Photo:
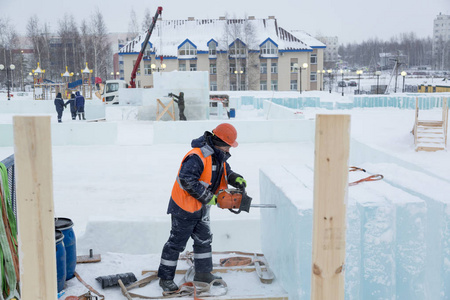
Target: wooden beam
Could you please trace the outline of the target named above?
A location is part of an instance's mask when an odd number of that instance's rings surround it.
[[[21,278],[21,299],[46,299],[50,300],[57,299],[57,281],[54,216],[52,170],[52,159],[51,136],[50,116],[29,117],[23,116],[14,116],[13,121],[14,129],[15,161],[17,196],[18,225],[19,259]]]
[[[348,181],[348,166],[350,135],[350,115],[317,115],[316,120],[315,147],[314,189],[312,263],[312,278],[311,299],[318,300],[328,299],[339,300],[344,300],[344,273],[345,251],[346,209]]]

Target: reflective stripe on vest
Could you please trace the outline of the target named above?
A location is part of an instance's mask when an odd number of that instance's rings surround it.
[[[171,196],[178,206],[184,210],[192,213],[201,209],[202,203],[193,197],[187,192],[182,188],[178,178],[181,167],[181,164],[178,172],[177,179],[174,183]],[[212,169],[212,161],[211,154],[205,157],[202,152],[200,148],[194,148],[186,154],[183,159],[182,162],[190,155],[197,155],[201,160],[203,164],[203,171],[199,179],[200,183],[206,188],[211,185]],[[224,170],[218,190],[221,189],[225,189],[229,186],[226,181],[226,165],[227,164],[223,163],[223,168]],[[218,191],[214,191],[215,194]]]

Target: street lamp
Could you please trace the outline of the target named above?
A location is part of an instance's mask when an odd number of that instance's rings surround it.
[[[361,76],[363,72],[363,70],[357,70],[356,73],[358,76],[358,96],[360,93],[360,84]]]
[[[15,65],[14,64],[10,64],[12,65],[6,67],[6,73],[7,85],[7,92],[8,100],[10,100],[10,84],[9,71],[13,71],[15,69]],[[2,64],[0,64],[0,71],[3,71],[5,68],[5,66]]]
[[[329,93],[331,93],[332,86],[331,85],[331,76],[332,70],[330,69],[328,70],[327,71],[327,72],[329,76]]]
[[[377,91],[376,93],[378,96],[379,92],[379,76],[381,75],[381,71],[376,71],[375,73],[377,77],[377,88],[376,92]]]
[[[344,70],[341,69],[340,72],[342,76],[341,86],[342,88],[342,96],[344,96]]]
[[[158,71],[158,72],[163,71],[166,67],[166,66],[163,62],[160,67],[158,67],[157,69],[156,64],[151,64],[151,68],[153,72]]]
[[[404,94],[405,90],[405,78],[407,74],[404,70],[403,72],[402,70],[401,75],[403,78],[403,86],[402,91]]]
[[[308,64],[307,63],[303,63],[302,67],[298,68],[298,64],[294,64],[294,66],[296,65],[299,71],[299,75],[300,79],[299,77],[300,89],[300,95],[302,92],[302,76],[301,72],[303,68],[304,69],[306,70],[308,68]]]
[[[238,71],[236,70],[235,69],[234,73],[236,76],[236,87],[239,92],[240,88],[240,75],[244,74],[243,73],[243,70]]]

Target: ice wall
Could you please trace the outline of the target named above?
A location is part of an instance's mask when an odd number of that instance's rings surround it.
[[[219,123],[226,122],[232,124],[236,129],[238,133],[238,142],[253,143],[276,142],[308,142],[312,140],[314,122],[310,120],[291,120],[287,119],[283,120],[241,120],[229,119],[231,120],[198,121],[176,122],[156,122],[153,124],[154,128],[154,144],[176,143],[189,144],[193,138],[197,137],[205,131],[212,131]],[[178,134],[173,134],[175,132]]]
[[[119,95],[120,101],[119,105],[111,105],[106,109],[112,111],[107,114],[107,119],[112,120],[116,120],[122,115],[129,117],[133,115],[120,113],[129,111],[130,110],[123,107],[128,106],[140,107],[136,116],[138,120],[156,120],[157,110],[158,112],[157,98],[166,106],[173,99],[167,95],[171,93],[178,95],[180,92],[184,92],[185,108],[184,114],[188,120],[202,120],[209,119],[209,89],[208,72],[169,72],[153,73],[154,88],[146,89],[141,88],[131,89],[119,89]],[[179,112],[177,103],[174,103],[175,116],[178,121],[179,118]],[[170,118],[166,113],[161,120],[170,120]],[[159,113],[164,109],[159,105]]]
[[[117,123],[95,122],[86,122],[68,121],[70,122],[56,123],[52,123],[51,127],[52,145],[56,146],[77,145],[111,145],[116,144],[118,132]],[[14,146],[13,133],[13,124],[0,124],[0,147]]]
[[[436,195],[422,195],[414,191],[413,183],[422,179],[427,183],[441,186],[442,182],[425,174],[417,173],[413,175],[416,180],[410,180],[410,187],[386,178],[401,178],[401,166],[391,165],[395,170],[389,171],[378,164],[364,166],[366,170],[375,172],[382,171],[386,180],[360,184],[349,187],[347,213],[345,288],[345,299],[448,299],[449,265],[449,215],[448,200]],[[313,172],[312,167],[298,166],[281,166],[261,169],[260,174],[261,203],[277,203],[277,209],[262,211],[261,224],[264,234],[261,238],[262,247],[278,279],[289,294],[290,299],[310,299],[312,240]],[[367,172],[351,173],[351,181],[368,176]]]

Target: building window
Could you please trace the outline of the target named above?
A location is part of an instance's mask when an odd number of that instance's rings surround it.
[[[152,71],[151,73],[151,62],[144,62],[144,74],[147,75],[151,75]]]
[[[209,56],[215,56],[217,55],[216,48],[216,43],[214,42],[210,42],[209,47]]]
[[[186,71],[186,66],[185,62],[181,63],[180,61],[179,66],[179,71]]]
[[[216,64],[210,64],[210,74],[217,74],[217,68]]]
[[[267,63],[263,62],[265,63],[261,63],[260,66],[260,73],[262,74],[266,74],[267,72]]]
[[[232,83],[230,83],[230,89],[231,91],[235,91],[236,89],[236,83],[234,82]]]
[[[213,91],[217,91],[217,82],[215,81],[210,81],[210,90]]]
[[[263,45],[261,47],[261,55],[271,55],[269,56],[277,55],[278,51],[278,49],[276,45],[270,41],[268,41]]]
[[[144,52],[143,58],[146,59],[150,59],[151,57],[151,49],[149,44],[148,43]]]
[[[311,54],[310,59],[310,64],[317,64],[317,54]]]
[[[278,73],[277,63],[275,62],[276,63],[271,63],[271,73]]]
[[[278,90],[278,81],[276,80],[271,80],[271,90],[276,91]]]
[[[267,81],[260,81],[260,90],[267,90]]]
[[[230,74],[234,74],[234,73],[236,69],[235,64],[230,64]]]
[[[297,80],[291,80],[290,86],[290,90],[292,91],[296,91],[297,89]]]
[[[197,64],[195,63],[190,63],[190,71],[197,71]]]
[[[179,55],[182,56],[194,56],[197,54],[197,50],[196,49],[191,43],[187,42],[183,45],[183,46],[179,48]]]
[[[310,75],[310,81],[314,82],[317,81],[317,72],[311,72]]]
[[[246,51],[246,47],[245,46],[241,41],[237,40],[229,47],[229,52],[230,56],[245,56]]]
[[[296,62],[291,62],[290,65],[290,69],[291,73],[298,73],[298,67],[297,69],[294,65],[298,63]]]

